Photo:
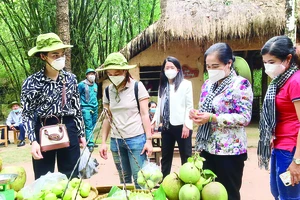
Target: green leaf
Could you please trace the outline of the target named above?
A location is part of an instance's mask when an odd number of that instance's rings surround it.
[[[205,177],[205,179],[211,178],[214,179],[218,176],[214,173],[214,172],[208,169],[204,169],[206,170],[202,170],[204,171],[202,172],[204,177]]]
[[[160,187],[158,189],[153,192],[154,198],[156,200],[166,200],[166,195],[162,187],[162,185],[160,185]]]
[[[193,163],[194,161],[193,157],[190,157],[186,160],[190,163]]]
[[[122,190],[118,187],[117,186],[113,186],[110,190],[107,197],[110,197],[118,191]]]

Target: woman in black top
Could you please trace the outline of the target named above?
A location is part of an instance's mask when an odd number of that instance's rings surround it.
[[[55,161],[57,158],[58,171],[70,177],[77,161],[80,155],[80,150],[79,141],[84,147],[86,144],[82,123],[82,115],[80,110],[79,95],[77,88],[77,81],[75,75],[71,73],[62,70],[65,65],[65,60],[64,49],[73,46],[63,44],[59,37],[53,33],[48,33],[39,35],[36,42],[36,47],[32,48],[28,53],[29,56],[35,56],[45,61],[46,65],[38,72],[28,77],[23,83],[21,95],[21,101],[23,108],[23,121],[24,127],[29,139],[32,143],[32,148],[31,152],[33,159],[33,167],[36,179],[45,174],[49,171],[54,173]],[[66,125],[71,145],[67,148],[42,152],[39,143],[39,129],[44,125],[48,125],[57,124],[56,117],[47,118],[47,124],[44,124],[44,119],[50,115],[55,115],[60,119],[62,123]],[[62,107],[62,95],[63,81],[65,81],[66,95],[66,101],[64,107]],[[78,176],[78,169],[75,169],[72,177]]]

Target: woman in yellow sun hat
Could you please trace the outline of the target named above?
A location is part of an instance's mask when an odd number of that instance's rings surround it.
[[[104,119],[102,130],[102,143],[99,152],[102,158],[107,159],[107,153],[108,147],[105,141],[108,139],[109,133],[111,134],[110,147],[116,167],[119,173],[120,182],[132,183],[132,176],[134,180],[136,188],[141,188],[137,183],[137,174],[139,170],[138,166],[142,167],[146,157],[151,155],[152,151],[152,143],[150,121],[148,113],[148,105],[149,95],[142,82],[136,82],[131,76],[128,70],[133,69],[137,65],[128,65],[126,58],[120,53],[116,52],[108,55],[101,69],[96,69],[96,71],[105,71],[109,78],[112,84],[107,87],[103,96],[103,106],[111,113],[113,125],[110,124],[108,118]]]

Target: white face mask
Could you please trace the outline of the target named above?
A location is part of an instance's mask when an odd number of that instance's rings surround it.
[[[224,78],[225,76],[225,71],[223,70],[207,70],[208,72],[209,80],[213,83],[214,83]]]
[[[170,70],[165,70],[165,72],[164,72],[167,78],[171,80],[175,78],[178,72],[179,71],[172,69],[168,69]]]
[[[125,77],[124,75],[119,75],[121,76],[109,76],[109,78],[114,85],[117,86],[118,86],[124,81]]]
[[[54,69],[58,71],[62,70],[65,66],[65,56],[63,56],[59,58],[53,61],[52,61],[51,65]]]
[[[266,63],[265,65],[264,63],[265,69],[265,73],[272,79],[273,79],[284,72],[285,71],[285,67],[281,64],[280,65],[278,64],[270,64]]]
[[[95,81],[95,75],[88,75],[87,78],[88,81],[93,82]]]

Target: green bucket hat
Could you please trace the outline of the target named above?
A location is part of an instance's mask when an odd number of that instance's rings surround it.
[[[10,108],[14,105],[16,104],[20,106],[22,105],[18,102],[16,101],[14,101],[10,103],[9,106]]]
[[[87,75],[88,73],[92,72],[96,73],[96,71],[94,69],[88,68],[85,74]]]
[[[45,34],[40,34],[37,38],[36,42],[36,46],[29,50],[28,53],[29,56],[32,56],[39,52],[48,52],[60,49],[69,48],[74,46],[70,45],[67,45],[63,44],[63,43],[59,37],[59,36],[54,33],[47,33]]]
[[[113,69],[118,70],[127,70],[135,68],[138,65],[128,65],[128,63],[126,59],[123,54],[119,53],[120,52],[116,52],[108,55],[104,63],[101,67],[101,68],[96,69],[96,71],[101,71]]]

